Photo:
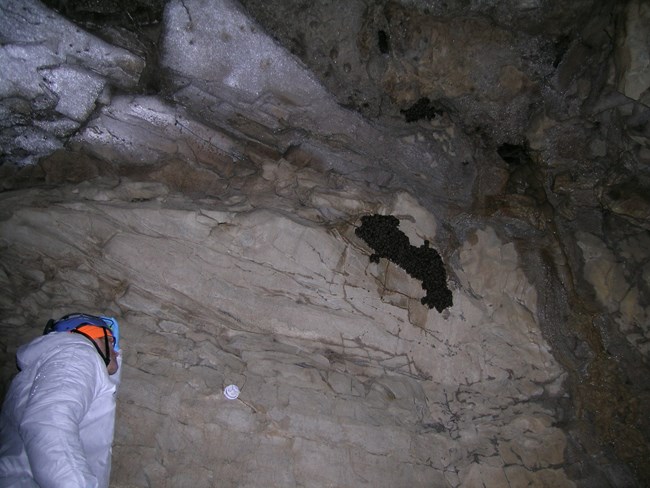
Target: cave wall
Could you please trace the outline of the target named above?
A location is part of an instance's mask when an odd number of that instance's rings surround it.
[[[647,479],[649,274],[648,125],[648,7],[642,2],[507,2],[281,2],[191,1],[109,3],[4,1],[0,18],[0,77],[2,161],[0,168],[3,389],[13,373],[15,347],[39,333],[46,319],[72,311],[110,312],[124,323],[124,371],[114,452],[113,486],[477,486],[642,486]],[[395,215],[414,247],[429,241],[445,263],[454,305],[440,313],[424,305],[421,284],[390,260],[369,261],[373,251],[354,232],[367,214]],[[229,383],[240,384],[242,396],[232,403],[220,391]]]

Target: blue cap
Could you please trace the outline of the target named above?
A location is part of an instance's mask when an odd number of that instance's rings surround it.
[[[65,332],[73,330],[83,325],[92,325],[104,328],[110,330],[115,340],[114,349],[119,352],[119,326],[117,321],[115,318],[104,316],[95,316],[87,314],[74,313],[65,316],[57,321],[50,324],[49,322],[44,333],[54,332]]]

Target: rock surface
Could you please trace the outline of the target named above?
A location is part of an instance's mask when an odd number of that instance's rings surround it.
[[[114,486],[332,486],[397,486],[473,486],[477,476],[492,487],[509,478],[572,487],[559,465],[564,461],[565,435],[554,424],[555,411],[545,402],[563,395],[561,384],[564,375],[535,323],[537,294],[521,271],[514,246],[501,241],[492,229],[478,230],[457,255],[455,306],[442,316],[420,303],[420,284],[392,263],[369,264],[370,249],[354,235],[354,217],[370,209],[412,218],[418,214],[436,220],[406,195],[377,194],[365,188],[348,187],[343,200],[326,190],[332,186],[321,174],[269,160],[261,173],[244,179],[242,187],[258,197],[226,203],[217,198],[195,201],[169,191],[164,185],[145,185],[124,180],[103,180],[28,194],[4,193],[3,249],[4,289],[20,291],[5,298],[14,305],[5,320],[15,327],[32,315],[44,320],[43,301],[53,316],[74,309],[94,309],[100,304],[122,318],[125,362],[114,459]],[[322,220],[320,208],[299,203],[294,194],[326,199],[345,219]],[[228,401],[220,392],[231,382],[241,387],[240,401]],[[295,189],[286,197],[277,196],[289,173],[297,177]],[[31,256],[39,256],[41,275],[20,263]]]
[[[107,102],[109,84],[124,89],[135,89],[145,60],[130,52],[107,43],[89,34],[35,0],[21,1],[8,0],[1,5],[0,26],[2,45],[0,52],[0,96],[3,121],[0,134],[5,161],[21,165],[30,164],[62,147],[61,138],[72,135],[99,104]]]
[[[328,3],[191,0],[134,4],[122,10],[119,2],[49,2],[60,14],[32,0],[0,4],[0,96],[3,163],[0,167],[0,306],[1,393],[14,372],[15,348],[39,334],[47,319],[76,311],[107,312],[119,319],[124,338],[123,386],[119,395],[112,487],[479,486],[627,487],[648,484],[649,382],[650,231],[648,113],[643,35],[647,14],[644,2],[552,2],[540,10],[535,2],[366,2]],[[365,215],[393,215],[411,246],[438,250],[454,304],[437,311],[423,304],[423,284],[389,259],[369,259],[376,252],[356,233]],[[222,390],[232,383],[242,390],[237,400],[227,400]]]

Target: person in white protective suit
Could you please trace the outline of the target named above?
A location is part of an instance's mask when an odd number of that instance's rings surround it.
[[[121,361],[118,352],[119,331],[116,319],[73,313],[56,322],[50,321],[44,335],[19,348],[17,354],[18,373],[11,383],[0,414],[0,488],[107,488],[109,484],[115,413],[115,395],[119,380],[118,372]]]

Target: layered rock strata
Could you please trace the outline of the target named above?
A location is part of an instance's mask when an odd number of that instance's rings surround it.
[[[140,3],[124,12],[127,27],[93,24],[117,17],[120,9],[62,2],[57,7],[78,21],[74,24],[37,2],[5,2],[0,6],[2,146],[0,209],[2,392],[14,371],[15,347],[40,333],[46,320],[72,311],[105,312],[120,318],[124,337],[124,371],[114,452],[113,486],[527,486],[641,486],[647,480],[648,332],[648,182],[647,95],[642,34],[648,13],[641,2],[552,4],[546,11],[526,9],[517,2],[423,6],[418,2],[350,3],[335,12],[326,1],[301,10],[294,3],[268,4],[189,0],[154,3],[149,17]],[[373,250],[355,233],[365,215],[393,215],[412,246],[439,250],[454,303],[440,313],[422,304],[422,283],[388,260],[370,261]],[[241,387],[239,400],[227,400],[221,392],[230,383]],[[569,32],[585,16],[579,37]]]

